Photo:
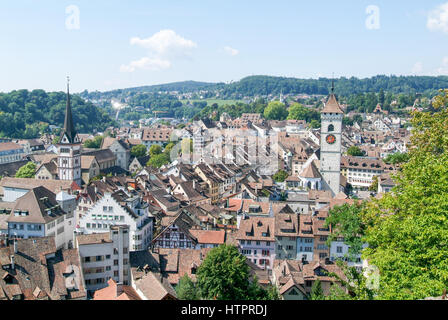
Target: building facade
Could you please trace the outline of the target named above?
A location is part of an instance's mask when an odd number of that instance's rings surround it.
[[[342,131],[342,125],[343,113],[333,92],[321,113],[321,148],[320,171],[324,181],[324,190],[331,190],[333,195],[340,193],[340,169],[341,153]]]
[[[106,287],[109,279],[113,280],[124,285],[129,285],[131,281],[129,254],[129,227],[121,225],[110,226],[109,232],[95,234],[81,235],[75,235],[76,244],[80,257],[87,290],[94,291]]]
[[[130,251],[138,251],[147,249],[151,241],[153,233],[153,218],[149,213],[149,209],[148,204],[142,201],[141,197],[137,196],[129,196],[124,191],[120,190],[113,193],[107,193],[100,199],[80,218],[77,231],[83,234],[99,233],[106,232],[113,226],[118,225],[129,225],[129,233]]]

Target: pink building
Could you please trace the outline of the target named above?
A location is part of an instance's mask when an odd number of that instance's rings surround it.
[[[273,217],[248,217],[240,219],[239,229],[236,235],[236,238],[240,252],[257,265],[264,269],[272,269],[275,256],[275,240],[274,233],[275,223]]]

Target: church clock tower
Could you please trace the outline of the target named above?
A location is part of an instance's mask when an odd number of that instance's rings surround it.
[[[69,80],[68,78],[67,87],[67,98],[65,120],[63,130],[61,134],[59,143],[57,144],[58,152],[58,175],[60,180],[64,180],[75,181],[81,187],[81,142],[76,132],[73,122],[71,108],[69,88]]]
[[[340,191],[340,174],[341,151],[342,129],[342,121],[344,112],[342,111],[334,93],[334,84],[333,84],[330,96],[321,113],[321,139],[320,162],[320,171],[323,178],[323,189],[332,191],[333,196],[337,195]]]

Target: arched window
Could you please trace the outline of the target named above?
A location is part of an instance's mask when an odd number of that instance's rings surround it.
[[[308,182],[307,187],[308,185],[308,189],[312,189],[312,187],[311,182]]]
[[[330,124],[328,127],[328,132],[333,132],[334,130],[334,125]]]

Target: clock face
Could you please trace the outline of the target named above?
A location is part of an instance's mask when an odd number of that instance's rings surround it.
[[[336,141],[336,137],[333,135],[328,135],[326,138],[327,143],[330,144],[334,144]]]

